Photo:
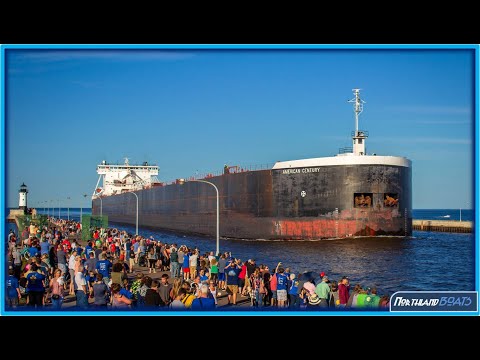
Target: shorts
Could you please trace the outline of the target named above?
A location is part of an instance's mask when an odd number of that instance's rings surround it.
[[[75,280],[75,271],[71,269],[69,269],[70,278],[73,283]]]
[[[227,285],[227,293],[230,295],[237,294],[238,292],[238,285]]]
[[[189,267],[190,273],[195,274],[196,270],[196,266],[192,267],[192,266]]]
[[[219,272],[218,275],[218,281],[225,281],[225,273],[223,272]]]
[[[184,268],[186,267],[182,268],[184,273],[190,273],[190,268],[188,267]]]
[[[272,298],[276,300],[277,298],[277,290],[271,290],[272,294]]]
[[[245,284],[245,279],[243,279],[239,278],[239,287],[243,288]]]
[[[275,292],[278,301],[287,301],[287,291],[285,290],[278,290]]]
[[[58,263],[58,267],[61,271],[63,276],[66,273],[67,269],[66,264]]]

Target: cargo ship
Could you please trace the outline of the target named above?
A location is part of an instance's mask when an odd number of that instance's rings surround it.
[[[238,239],[301,240],[333,239],[364,236],[412,236],[412,163],[406,157],[388,156],[367,153],[366,143],[369,133],[359,129],[359,118],[365,102],[360,98],[360,89],[353,89],[354,98],[348,102],[353,103],[355,126],[352,136],[353,147],[341,148],[335,156],[276,162],[271,168],[256,170],[244,169],[237,166],[226,166],[219,174],[211,174],[198,178],[179,179],[169,184],[158,181],[158,166],[146,163],[133,165],[126,159],[124,164],[108,164],[105,160],[97,167],[98,181],[92,196],[92,215],[107,215],[110,222],[136,225],[137,207],[138,200],[138,224],[142,226],[185,233],[213,236],[217,235],[217,199],[219,208],[219,232],[221,237]]]

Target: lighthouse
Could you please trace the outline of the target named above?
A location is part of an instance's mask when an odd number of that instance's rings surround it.
[[[21,186],[20,185],[19,196],[19,209],[23,210],[25,214],[27,211],[27,195],[28,191],[27,187],[23,182]]]

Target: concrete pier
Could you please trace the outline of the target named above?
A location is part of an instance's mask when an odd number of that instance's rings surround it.
[[[465,233],[473,233],[473,221],[465,221],[443,220],[413,220],[413,230],[426,231],[442,232]]]

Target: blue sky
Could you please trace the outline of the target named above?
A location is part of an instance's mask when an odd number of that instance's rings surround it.
[[[90,200],[81,202],[83,193],[91,194],[97,181],[96,166],[104,159],[110,162],[122,161],[125,156],[135,163],[146,161],[160,165],[159,180],[164,181],[222,169],[224,164],[241,165],[272,164],[276,161],[335,155],[340,147],[351,146],[350,132],[355,128],[352,107],[347,101],[353,97],[351,89],[359,87],[366,102],[359,127],[370,132],[366,151],[380,155],[406,156],[413,161],[413,208],[472,208],[474,95],[473,52],[462,50],[170,50],[163,49],[147,50],[29,50],[11,49],[6,52],[7,207],[18,206],[18,187],[24,181],[29,187],[29,205],[43,201],[60,199],[65,207],[67,197],[72,197],[72,206],[90,206]]]

